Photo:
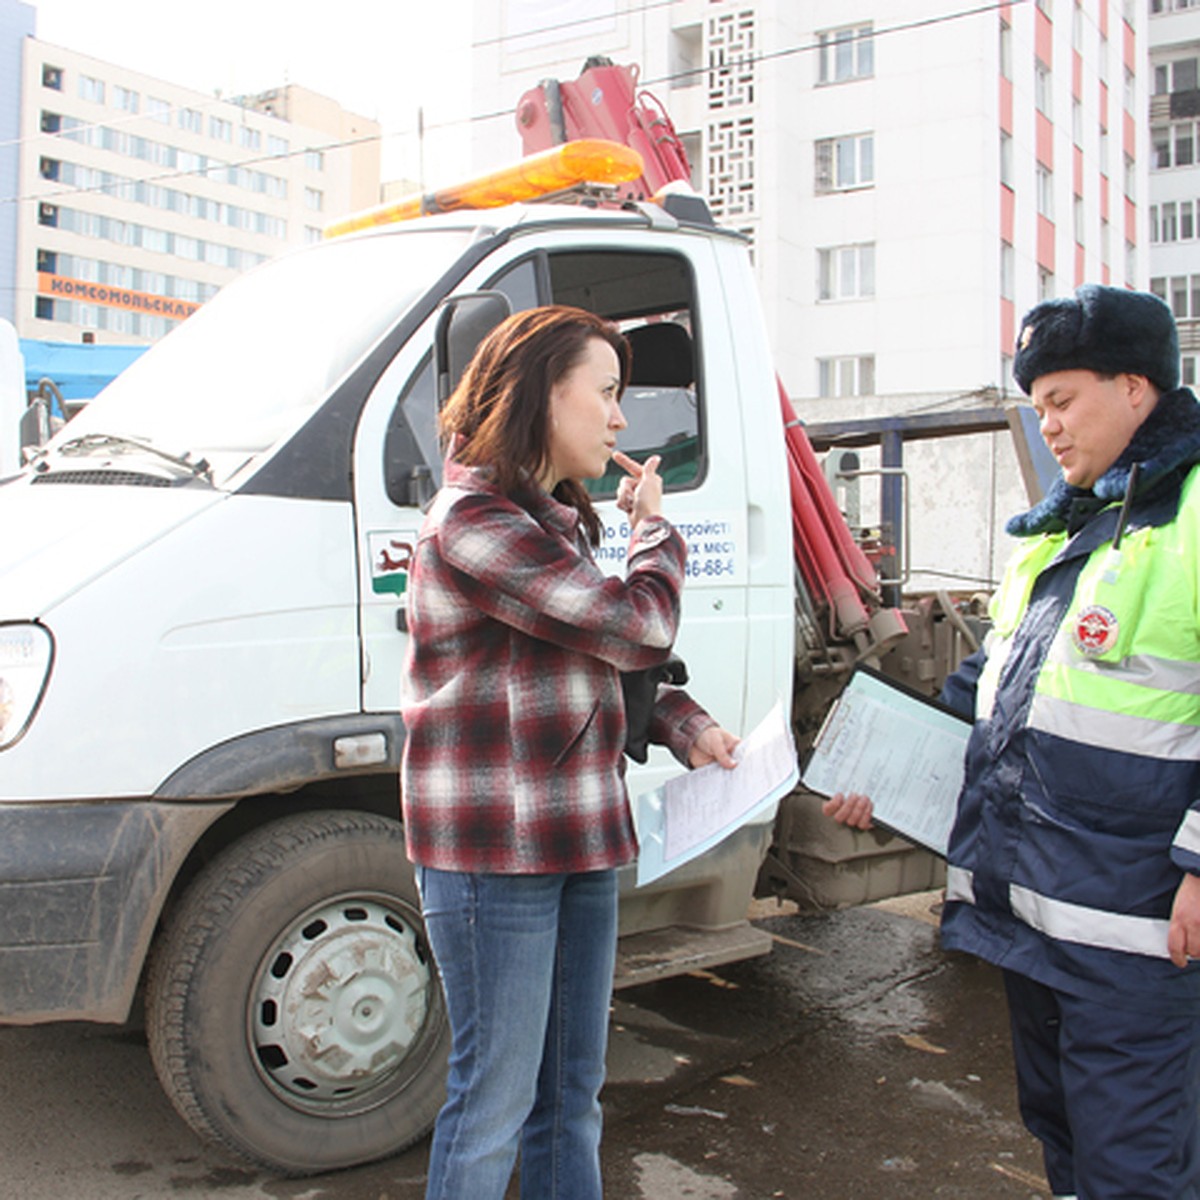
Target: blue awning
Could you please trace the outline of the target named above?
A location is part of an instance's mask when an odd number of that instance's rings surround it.
[[[145,346],[53,342],[20,338],[20,349],[24,358],[27,391],[33,392],[42,378],[49,378],[57,387],[65,400],[90,400],[119,373],[145,351]]]

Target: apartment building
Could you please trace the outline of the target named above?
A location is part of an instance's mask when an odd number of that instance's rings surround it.
[[[16,152],[15,221],[15,260],[11,269],[11,317],[21,337],[61,341],[149,342],[163,335],[235,275],[286,249],[319,238],[323,226],[335,217],[378,202],[380,176],[379,125],[343,109],[335,101],[292,85],[256,96],[225,100],[129,70],[29,36],[22,36]]]
[[[662,100],[689,147],[696,181],[720,221],[749,235],[778,371],[803,420],[815,422],[945,412],[999,402],[1013,393],[1011,358],[1016,322],[1032,304],[1088,281],[1147,286],[1147,0],[1058,0],[986,5],[955,0],[676,0],[667,5],[591,0],[549,6],[526,0],[477,0],[473,111],[488,114],[512,110],[523,91],[545,77],[573,78],[591,53],[640,64],[642,83]],[[1002,520],[1026,502],[1007,432],[905,445],[914,581],[930,587],[948,575],[961,584],[992,581],[1007,553]],[[520,152],[515,126],[505,117],[477,121],[474,152],[477,167]]]
[[[17,208],[14,201],[18,193],[22,50],[23,40],[35,31],[35,11],[31,5],[15,0],[0,0],[0,318],[12,322],[15,317],[15,291]]]
[[[1200,123],[1200,0],[1150,0],[1148,33],[1152,81],[1149,238],[1150,288],[1172,306],[1180,332],[1183,382],[1193,386],[1198,382],[1197,361],[1200,356]]]

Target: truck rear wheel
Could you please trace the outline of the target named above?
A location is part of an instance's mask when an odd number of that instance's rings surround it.
[[[413,876],[399,823],[365,813],[300,813],[265,826],[227,849],[203,870],[169,918],[151,964],[146,991],[147,1031],[154,1065],[165,1091],[191,1128],[275,1172],[304,1174],[345,1167],[396,1153],[422,1136],[432,1125],[443,1097],[449,1034],[441,991],[425,938]]]

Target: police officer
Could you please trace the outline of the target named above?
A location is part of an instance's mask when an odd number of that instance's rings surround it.
[[[1024,317],[1013,372],[1039,415],[1042,435],[1063,473],[1039,505],[1008,523],[1019,543],[991,605],[992,627],[984,646],[944,686],[942,699],[975,718],[949,854],[942,940],[946,948],[969,951],[1002,968],[1009,1006],[1022,1116],[1043,1145],[1047,1178],[1056,1195],[1092,1200],[1198,1200],[1200,1194],[1200,963],[1200,825],[1200,431],[1200,404],[1179,382],[1179,340],[1169,308],[1153,295],[1086,284],[1073,297],[1042,302]],[[838,795],[825,806],[836,819],[861,828],[870,823],[869,799]]]

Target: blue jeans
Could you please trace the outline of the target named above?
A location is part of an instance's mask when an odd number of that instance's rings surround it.
[[[417,878],[428,936],[441,975],[453,1037],[446,1102],[437,1118],[430,1158],[426,1200],[502,1200],[519,1150],[523,1200],[601,1200],[599,1092],[603,1082],[617,927],[617,887],[615,871],[531,876],[459,873],[417,867]]]
[[[1054,990],[1007,969],[1004,978],[1009,1005],[1021,1113],[1027,1127],[1042,1143],[1048,1180],[1055,1194],[1077,1194],[1080,1200],[1198,1200],[1200,1183],[1200,1016],[1166,1017],[1110,1007]]]

